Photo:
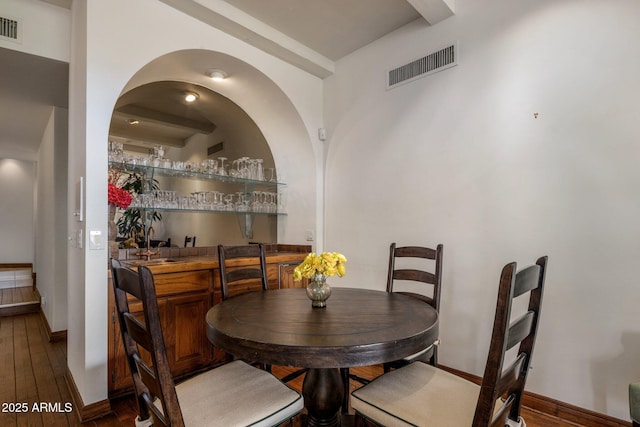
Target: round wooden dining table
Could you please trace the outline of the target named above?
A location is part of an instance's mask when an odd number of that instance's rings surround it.
[[[211,308],[206,315],[207,336],[213,344],[238,358],[267,364],[309,368],[303,383],[303,395],[307,412],[307,426],[340,426],[340,407],[345,393],[339,368],[372,365],[397,360],[417,352],[431,345],[438,337],[438,313],[430,305],[405,295],[372,290],[334,287],[325,308],[313,308],[304,289],[283,289],[249,293],[231,298]]]

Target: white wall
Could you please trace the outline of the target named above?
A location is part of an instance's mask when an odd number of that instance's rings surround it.
[[[68,43],[70,38],[69,13],[67,9],[49,4],[40,0],[2,0],[1,9],[2,15],[19,21],[23,29],[22,38],[19,42],[6,39],[0,39],[0,47],[15,50],[61,61],[69,62],[69,47]]]
[[[0,263],[35,263],[34,246],[34,218],[35,200],[34,196],[36,185],[36,166],[34,162],[5,158],[0,158],[0,241],[4,243],[0,247]]]
[[[36,246],[35,250],[37,281],[37,286],[42,298],[42,309],[52,331],[67,330],[67,285],[66,281],[67,261],[67,253],[66,249],[68,242],[66,237],[67,199],[67,144],[68,110],[59,108],[53,108],[49,122],[45,130],[38,154],[37,173],[37,187]]]
[[[299,203],[288,209],[289,214],[279,227],[279,240],[293,243],[304,242],[304,230],[316,226],[315,188],[317,171],[313,168],[315,147],[311,137],[322,124],[322,81],[199,22],[186,17],[168,6],[153,0],[115,0],[108,2],[74,2],[72,13],[73,30],[70,75],[70,109],[69,194],[73,196],[79,176],[85,176],[85,223],[69,222],[70,231],[81,229],[84,234],[84,248],[69,248],[69,314],[68,325],[69,367],[85,405],[107,398],[107,267],[107,250],[88,250],[86,237],[91,229],[107,234],[107,145],[109,124],[115,102],[129,81],[135,76],[142,82],[151,75],[178,79],[183,73],[171,74],[175,69],[151,69],[148,74],[138,72],[148,63],[167,54],[199,48],[208,59],[224,61],[223,67],[230,65],[237,73],[225,88],[219,91],[237,104],[253,118],[271,147],[278,170],[284,171],[292,183],[289,195],[299,198]],[[76,203],[70,195],[69,210],[73,209]],[[119,23],[114,31],[113,22]]]
[[[540,255],[550,255],[541,327],[527,390],[628,421],[627,384],[640,378],[640,328],[636,319],[640,293],[636,268],[640,254],[639,144],[640,50],[639,1],[551,1],[500,2],[487,0],[456,0],[456,15],[430,28],[417,21],[336,63],[336,74],[325,81],[325,125],[330,136],[326,172],[326,249],[344,252],[348,258],[348,275],[333,284],[384,289],[389,243],[444,245],[444,276],[440,331],[442,341],[440,363],[481,376],[487,353],[500,269],[508,262],[531,263]],[[385,71],[459,40],[459,66],[385,92]]]
[[[0,251],[1,262],[29,262],[36,263],[36,256],[34,246],[35,233],[34,211],[38,153],[16,152],[8,151],[9,156],[18,160],[1,159],[0,174],[0,200],[4,201],[0,207],[0,240],[5,241],[20,241],[19,245],[4,246]],[[69,11],[38,0],[3,0],[1,6],[2,15],[20,21],[23,29],[20,42],[0,38],[0,47],[62,61],[69,61]],[[66,234],[63,226],[58,232]]]

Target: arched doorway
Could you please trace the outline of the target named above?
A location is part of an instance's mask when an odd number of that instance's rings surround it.
[[[218,244],[242,244],[251,241],[277,244],[277,215],[285,215],[286,186],[277,180],[277,171],[270,148],[262,132],[246,112],[231,100],[207,87],[183,81],[158,81],[144,84],[130,90],[119,97],[111,121],[109,137],[111,143],[124,148],[123,161],[131,166],[123,168],[116,164],[110,166],[111,172],[120,171],[120,178],[145,177],[153,181],[160,196],[148,195],[157,209],[154,214],[139,210],[119,213],[117,220],[120,239],[128,239],[135,233],[139,235],[138,244],[145,241],[139,233],[145,234],[150,225],[151,239],[156,242],[162,241],[174,246],[181,246],[185,236],[196,236],[199,246],[214,246]],[[145,165],[133,172],[132,162]],[[191,173],[187,174],[180,170],[186,164]],[[196,99],[185,101],[185,95],[191,95]]]
[[[286,182],[286,216],[278,217],[276,237],[277,242],[303,242],[306,230],[316,230],[317,181],[321,179],[322,149],[313,146],[308,127],[293,100],[292,94],[286,93],[262,71],[239,59],[224,53],[198,49],[171,52],[155,59],[144,66],[133,75],[122,90],[120,96],[146,84],[163,81],[177,81],[205,88],[228,100],[245,114],[247,121],[255,125],[253,139],[263,138],[272,156],[279,181]],[[228,77],[222,82],[212,80],[206,73],[213,68],[224,70]],[[220,126],[233,129],[232,123],[223,123],[219,117]],[[232,122],[235,116],[228,115]]]

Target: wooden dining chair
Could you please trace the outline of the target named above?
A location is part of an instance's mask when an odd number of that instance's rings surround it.
[[[521,401],[532,356],[539,323],[547,260],[546,256],[538,259],[536,264],[516,273],[516,262],[508,264],[503,268],[500,280],[493,329],[489,351],[481,386],[439,368],[420,362],[410,364],[382,375],[352,393],[352,405],[356,413],[358,423],[362,423],[365,418],[383,426],[464,427],[503,427],[507,425],[523,425],[520,418]],[[512,321],[512,300],[523,295],[528,295],[528,307],[526,312]],[[517,345],[517,354],[509,353],[511,363],[505,364],[505,353]]]
[[[235,246],[229,246],[219,245],[218,248],[221,291],[221,297],[223,301],[230,297],[255,290],[268,290],[268,283],[266,261],[264,245],[260,244],[254,244]],[[247,261],[237,262],[235,266],[229,266],[228,261],[240,259],[241,257]],[[233,285],[233,291],[230,293],[229,285]],[[258,264],[259,268],[254,267]]]
[[[118,261],[112,260],[113,285],[121,332],[132,375],[141,421],[151,418],[154,427],[167,426],[276,426],[291,419],[304,408],[301,395],[284,384],[271,374],[240,361],[234,361],[190,378],[176,386],[169,367],[159,314],[153,275],[147,267],[139,266],[137,272],[121,266]],[[142,303],[144,318],[140,320],[129,311],[128,300],[131,296]],[[150,357],[141,357],[140,348],[144,349]]]
[[[395,242],[390,245],[389,263],[386,290],[390,293],[395,292],[404,294],[421,300],[434,307],[439,312],[442,277],[443,244],[438,244],[436,249],[418,246],[408,246],[398,247]],[[383,368],[384,372],[406,365],[415,361],[426,361],[432,365],[437,367],[437,347],[439,341],[418,352],[400,360],[384,363]],[[369,380],[350,373],[348,368],[341,368],[341,374],[344,386],[344,399],[341,412],[347,413],[351,379],[362,384],[367,384]]]
[[[228,246],[218,245],[220,272],[221,293],[223,301],[230,297],[257,290],[268,291],[268,280],[266,264],[265,249],[262,243],[236,246]],[[282,381],[286,383],[306,373],[309,369],[304,368],[296,370],[282,378]],[[242,258],[247,259],[246,265],[253,265],[253,267],[241,266],[231,266],[227,265],[227,261]],[[271,366],[266,364],[257,364],[267,371],[271,371]],[[254,268],[257,260],[261,268]],[[233,292],[230,292],[229,285],[233,285]]]
[[[265,252],[264,245],[260,244],[255,244],[232,246],[219,245],[218,248],[221,294],[221,297],[223,301],[230,297],[240,295],[247,292],[259,290],[268,291],[268,283]],[[228,265],[228,261],[242,259],[241,265],[231,266]],[[271,366],[266,364],[256,364],[267,371],[271,371]],[[232,355],[227,355],[227,360],[233,360]],[[232,292],[229,288],[231,284],[233,288]],[[254,267],[257,264],[259,268]]]
[[[189,247],[189,244],[191,244],[191,247],[195,247],[196,243],[196,236],[185,236],[184,245],[185,248]]]
[[[629,384],[629,403],[630,415],[632,423],[632,427],[640,427],[640,381],[636,381]]]
[[[440,308],[440,302],[442,274],[443,244],[438,244],[435,249],[426,247],[410,246],[398,247],[393,242],[390,246],[390,251],[387,284],[387,292],[402,293],[421,300],[431,305],[438,313]],[[423,350],[400,360],[384,364],[384,371],[388,372],[391,368],[397,368],[418,360],[425,361],[437,367],[437,346],[440,341],[436,342]],[[403,261],[413,262],[417,260],[419,264],[403,264]],[[431,269],[429,264],[433,260]],[[413,286],[416,282],[419,286]]]

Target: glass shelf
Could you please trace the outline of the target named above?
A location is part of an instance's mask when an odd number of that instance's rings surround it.
[[[130,163],[109,161],[109,168],[127,173],[138,173],[150,181],[157,177],[164,177],[194,180],[208,182],[220,182],[240,186],[244,189],[244,193],[252,193],[256,188],[268,190],[275,194],[287,185],[283,183],[261,180],[255,180],[225,175],[212,174],[207,171],[178,169]],[[132,204],[128,209],[136,209],[146,212],[170,212],[216,214],[236,214],[244,238],[252,239],[253,225],[255,215],[280,217],[288,215],[284,212],[270,212],[249,210],[245,211],[218,209],[185,208],[153,206],[140,206]]]
[[[206,209],[190,209],[176,208],[154,207],[145,207],[133,205],[130,205],[128,209],[138,209],[144,211],[152,211],[173,212],[196,213],[226,214],[263,215],[282,216],[286,216],[287,214],[283,212],[271,212],[249,211],[226,210]]]
[[[109,165],[111,168],[125,172],[137,172],[153,178],[155,176],[162,176],[178,178],[191,179],[203,181],[214,181],[245,185],[253,187],[258,186],[277,188],[286,186],[286,184],[281,182],[276,182],[261,180],[254,180],[224,175],[219,175],[197,170],[181,170],[170,168],[156,167],[152,166],[109,161]]]

